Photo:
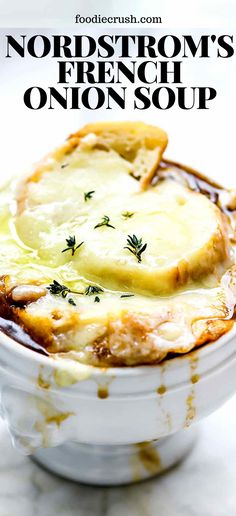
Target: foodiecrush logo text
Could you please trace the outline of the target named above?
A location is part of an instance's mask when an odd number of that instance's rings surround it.
[[[156,36],[148,34],[116,34],[104,34],[96,38],[90,35],[50,35],[36,34],[32,36],[23,35],[6,35],[6,48],[5,57],[23,59],[28,57],[40,60],[49,58],[57,61],[57,74],[54,85],[43,86],[39,84],[32,84],[23,94],[23,101],[26,107],[33,110],[50,109],[98,110],[102,107],[109,110],[116,108],[124,110],[128,107],[137,110],[145,110],[152,108],[167,110],[175,106],[183,110],[198,109],[208,110],[218,94],[213,84],[191,84],[191,77],[196,75],[190,73],[190,80],[187,67],[193,66],[198,59],[198,66],[204,66],[203,62],[207,63],[208,72],[212,59],[222,60],[230,58],[234,55],[233,36],[229,34],[220,35],[206,34],[200,36],[186,35],[177,36],[172,34]],[[205,74],[201,73],[201,81]],[[207,73],[208,81],[211,75]]]

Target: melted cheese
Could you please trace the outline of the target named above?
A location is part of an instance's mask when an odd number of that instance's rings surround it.
[[[16,217],[17,232],[24,244],[36,250],[40,258],[45,264],[58,267],[70,263],[71,272],[80,276],[84,276],[109,288],[120,290],[134,290],[141,293],[152,294],[162,294],[170,292],[177,286],[211,271],[227,257],[229,246],[218,208],[202,195],[192,192],[185,187],[171,180],[167,180],[143,192],[136,179],[129,175],[130,164],[113,151],[106,152],[101,150],[85,151],[78,149],[68,160],[64,169],[57,163],[52,171],[45,171],[38,182],[32,182],[28,185],[27,196],[23,212]],[[126,248],[128,235],[134,234],[148,245],[140,264],[134,255]],[[84,242],[71,261],[70,252],[62,254],[68,235],[75,235],[77,243]],[[108,216],[113,227],[104,226],[95,228],[102,220],[104,216]],[[94,189],[93,199],[84,200],[84,193]],[[129,218],[123,217],[126,212],[134,214]]]
[[[59,158],[52,157],[45,162],[39,173],[23,183],[17,195],[18,210],[15,216],[11,211],[13,195],[10,189],[0,192],[0,276],[6,275],[4,286],[7,296],[16,285],[38,284],[46,288],[54,279],[67,286],[70,290],[84,293],[86,287],[94,283],[104,290],[99,295],[100,302],[94,302],[96,297],[72,293],[65,298],[52,295],[47,289],[42,296],[23,307],[15,306],[14,316],[36,340],[42,343],[52,352],[76,352],[77,360],[99,364],[126,365],[159,361],[170,352],[187,352],[199,342],[205,330],[204,321],[227,320],[232,316],[235,299],[227,278],[227,269],[234,259],[225,222],[219,209],[206,197],[170,179],[163,180],[145,190],[140,190],[140,184],[133,176],[133,165],[112,149],[104,150],[96,147],[96,136],[83,139],[70,155],[62,153]],[[126,248],[128,235],[137,235],[147,247],[142,254],[141,262]],[[76,243],[84,242],[72,257],[71,251],[61,252],[67,247],[66,240],[70,235],[76,237]],[[103,226],[94,228],[107,215],[113,227]],[[218,326],[213,336],[217,338],[227,327]],[[90,199],[85,200],[84,193],[94,191]],[[68,297],[74,301],[74,306],[68,303]],[[133,297],[120,297],[129,292]],[[123,216],[130,211],[131,217]]]

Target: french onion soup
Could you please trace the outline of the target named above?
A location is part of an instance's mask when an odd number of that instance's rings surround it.
[[[221,187],[192,170],[162,157],[167,144],[167,135],[163,130],[137,122],[115,123],[108,122],[88,125],[68,138],[65,144],[45,158],[28,177],[4,187],[0,193],[0,330],[27,347],[50,356],[67,356],[86,364],[103,367],[154,364],[174,355],[186,353],[195,348],[216,340],[233,327],[236,298],[235,227],[236,193]]]

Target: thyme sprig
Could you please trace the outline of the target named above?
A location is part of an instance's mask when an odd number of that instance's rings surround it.
[[[134,214],[134,212],[125,211],[127,212],[123,212],[122,215],[123,218],[127,219],[131,218]]]
[[[67,299],[68,303],[72,305],[72,306],[76,306],[74,299],[70,297],[68,298],[68,294],[83,295],[90,296],[95,295],[94,300],[96,303],[100,302],[100,297],[94,294],[100,294],[104,292],[104,290],[100,287],[96,285],[90,285],[86,287],[84,291],[78,291],[72,290],[68,287],[64,285],[59,283],[57,280],[53,280],[53,281],[47,288],[48,291],[53,295]],[[125,293],[121,295],[120,294],[120,298],[127,298],[135,296],[133,295],[135,294]]]
[[[55,280],[52,281],[54,282],[50,284],[47,288],[47,289],[51,294],[62,298],[65,299],[67,298],[68,294],[72,293],[73,294],[80,294],[80,292],[74,291],[70,289],[66,286],[62,284]],[[69,298],[68,301],[71,305],[76,306],[76,305],[75,301],[71,298]]]
[[[76,306],[76,305],[75,301],[71,298],[67,298],[68,294],[83,295],[90,296],[103,293],[104,291],[102,288],[95,285],[90,285],[86,287],[84,291],[78,291],[72,290],[68,287],[62,284],[55,280],[53,280],[53,281],[47,288],[48,291],[53,295],[67,299],[69,304]],[[100,298],[96,295],[94,301],[95,302],[100,302]]]
[[[96,226],[95,224],[94,229],[104,226],[105,226],[115,229],[115,227],[114,226],[110,224],[110,218],[106,215],[105,214],[102,218],[101,222],[99,222]]]
[[[78,249],[82,246],[84,242],[80,242],[77,246],[76,243],[76,237],[74,236],[69,236],[66,240],[67,246],[68,247],[62,250],[62,253],[69,251],[71,251],[72,255],[73,257],[75,253],[77,249]]]
[[[127,242],[128,245],[124,247],[124,249],[128,249],[137,259],[139,263],[142,261],[142,253],[146,250],[147,246],[147,243],[143,244],[142,239],[143,238],[138,238],[137,236],[133,234],[132,236],[130,235],[128,235]]]
[[[87,191],[89,192],[85,192],[84,195],[84,201],[86,202],[92,198],[94,193],[96,192],[94,191]]]

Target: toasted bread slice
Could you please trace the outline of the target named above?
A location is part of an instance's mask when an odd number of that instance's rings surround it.
[[[76,133],[72,135],[72,138],[82,138],[92,133],[96,135],[98,139],[96,144],[102,147],[115,150],[121,156],[128,161],[133,164],[133,172],[135,177],[140,178],[140,183],[142,188],[146,188],[151,181],[158,167],[168,142],[168,136],[163,130],[155,126],[147,125],[142,122],[104,122],[100,123],[95,123],[87,125]]]

